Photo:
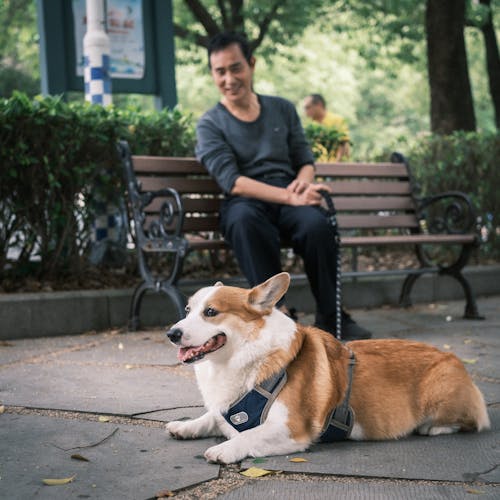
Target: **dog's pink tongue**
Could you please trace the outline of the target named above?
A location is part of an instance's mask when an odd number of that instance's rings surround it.
[[[189,359],[195,356],[202,350],[202,346],[198,346],[200,347],[181,347],[178,352],[177,355],[179,361],[184,362]]]

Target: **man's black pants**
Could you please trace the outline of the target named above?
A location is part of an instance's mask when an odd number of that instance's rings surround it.
[[[303,258],[305,269],[317,307],[316,322],[323,325],[335,325],[336,309],[335,299],[336,295],[336,285],[337,247],[335,241],[335,232],[322,208],[313,206],[301,206],[297,207],[264,202],[259,200],[242,197],[231,197],[224,202],[221,214],[221,229],[226,239],[233,250],[242,271],[251,286],[259,284],[281,271],[280,246],[280,238],[291,242],[294,252]]]

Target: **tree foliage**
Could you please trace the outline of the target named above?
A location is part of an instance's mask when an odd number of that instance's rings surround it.
[[[39,90],[38,45],[38,37],[36,29],[36,15],[35,2],[31,0],[0,0],[0,39],[0,97],[9,97],[15,89],[26,91],[30,95],[36,94]]]
[[[472,12],[477,12],[476,25],[482,32],[484,42],[486,59],[486,67],[488,75],[489,89],[494,108],[496,128],[500,131],[500,56],[493,18],[492,0],[480,0],[480,3],[475,5],[476,9]]]
[[[222,31],[235,31],[246,34],[254,51],[262,45],[261,53],[268,54],[274,51],[275,47],[281,44],[293,44],[298,40],[304,29],[316,19],[323,9],[324,2],[320,0],[202,0],[174,0],[174,27],[175,35],[189,44],[194,44],[206,48],[209,38]]]

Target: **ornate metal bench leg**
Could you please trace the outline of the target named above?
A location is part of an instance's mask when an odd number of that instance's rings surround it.
[[[179,320],[184,318],[186,314],[185,311],[186,301],[184,295],[180,292],[178,288],[172,285],[162,284],[160,290],[166,294],[172,301],[177,311],[177,316]]]
[[[452,272],[446,272],[440,273],[454,277],[461,285],[464,291],[465,296],[466,300],[466,304],[464,310],[464,314],[463,318],[466,319],[484,320],[486,318],[480,315],[478,310],[477,305],[471,286],[467,280],[460,271],[456,271]]]
[[[405,307],[410,307],[412,304],[410,296],[412,288],[414,284],[420,276],[419,274],[408,274],[402,286],[399,301],[400,306]]]
[[[139,329],[140,321],[140,310],[143,296],[146,291],[152,287],[145,282],[141,282],[135,289],[133,293],[131,301],[128,328],[129,331],[136,331]]]

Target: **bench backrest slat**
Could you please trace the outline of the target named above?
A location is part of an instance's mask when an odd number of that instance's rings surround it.
[[[374,195],[387,195],[402,194],[400,195],[411,194],[410,186],[408,182],[389,182],[374,180],[357,180],[353,181],[339,180],[325,182],[332,190],[334,194],[350,194],[357,195],[361,194]]]
[[[173,174],[179,173],[183,174],[187,173],[207,175],[206,169],[194,158],[155,157],[147,156],[133,156],[134,170],[141,173],[150,173]]]
[[[409,196],[334,196],[333,198],[337,211],[347,211],[351,210],[363,212],[366,211],[383,211],[387,210],[410,211],[415,211],[415,205],[413,199]]]
[[[340,214],[338,217],[338,223],[341,229],[379,229],[414,228],[418,227],[418,222],[413,215],[348,215]]]
[[[397,163],[378,163],[374,164],[352,163],[340,163],[330,164],[320,163],[316,165],[316,176],[321,177],[363,177],[370,178],[374,177],[403,178],[408,178],[408,171],[405,164]]]
[[[220,188],[214,180],[208,177],[202,178],[195,178],[173,177],[169,178],[163,177],[145,177],[139,176],[138,180],[143,191],[153,191],[168,188],[172,188],[183,194],[191,193],[200,194],[218,194],[221,192]]]
[[[196,213],[218,213],[220,209],[221,198],[217,197],[207,198],[201,198],[187,197],[183,199],[184,210],[188,214],[193,212]],[[145,212],[149,214],[157,213],[166,199],[160,197],[155,199],[152,203],[145,208]]]

